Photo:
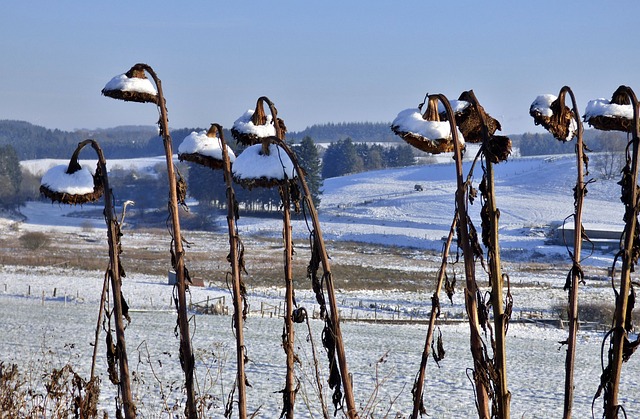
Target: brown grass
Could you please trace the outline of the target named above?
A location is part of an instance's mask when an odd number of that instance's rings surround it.
[[[31,251],[35,251],[45,247],[50,243],[51,239],[47,234],[40,232],[29,232],[24,234],[19,237],[20,244],[26,249]]]
[[[433,292],[436,271],[440,263],[440,253],[407,248],[379,246],[372,244],[336,241],[327,243],[332,274],[336,288],[340,290],[353,291],[368,289],[409,291],[414,292]],[[75,233],[62,233],[54,231],[44,233],[50,240],[48,245],[31,250],[24,247],[19,237],[27,234],[19,228],[6,230],[0,252],[0,264],[19,266],[61,266],[78,269],[103,271],[108,266],[108,254],[106,230],[97,227],[92,231],[79,231]],[[166,228],[123,230],[121,263],[127,275],[138,273],[164,276],[170,268],[170,236]],[[186,240],[185,251],[186,263],[192,277],[202,279],[206,285],[226,286],[226,274],[231,268],[226,259],[229,252],[229,244],[226,232],[213,232],[182,230]],[[273,286],[283,286],[283,247],[281,239],[254,236],[242,238],[245,249],[245,258],[247,273],[242,276],[249,287]],[[569,265],[556,266],[543,263],[505,263],[505,272],[531,273],[531,281],[524,280],[512,281],[511,287],[535,285],[539,278],[546,275],[565,276]],[[293,273],[296,287],[303,289],[312,288],[306,272],[310,256],[308,240],[298,239],[294,241]],[[606,269],[598,270],[590,267],[588,280],[606,278]],[[609,281],[590,282],[592,286],[609,286]],[[480,274],[478,279],[484,287],[484,277]],[[459,275],[463,275],[459,265],[456,269]]]
[[[337,288],[345,290],[376,289],[396,289],[410,291],[432,291],[438,256],[409,249],[383,247],[367,244],[344,242],[327,242],[331,263],[331,270]],[[18,229],[7,234],[0,250],[0,263],[4,265],[27,266],[61,266],[86,270],[104,270],[108,265],[108,252],[106,232],[97,227],[94,231],[80,231],[76,233],[62,233],[54,231],[47,233],[21,233]],[[170,268],[170,234],[164,229],[139,229],[134,232],[125,230],[122,239],[122,249],[121,262],[127,274],[165,275]],[[206,284],[224,285],[230,266],[226,259],[229,252],[228,236],[223,233],[196,231],[183,231],[186,240],[185,247],[186,263],[192,277],[202,278]],[[261,237],[243,238],[247,274],[243,275],[249,287],[283,285],[283,248],[281,240]],[[304,240],[295,240],[293,268],[295,285],[302,288],[311,287],[306,271],[310,256],[308,242]],[[28,249],[21,243],[21,236],[41,236],[49,240],[49,244]],[[426,268],[421,272],[407,271],[403,266],[414,266],[417,262]],[[422,256],[416,261],[416,255]]]

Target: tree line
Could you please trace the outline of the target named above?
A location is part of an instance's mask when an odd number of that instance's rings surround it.
[[[358,143],[354,143],[350,137],[330,144],[324,152],[322,168],[321,174],[323,179],[340,176],[348,174],[393,167],[398,167],[407,166],[415,164],[415,158],[413,148],[408,145],[386,146],[378,144]]]
[[[42,158],[69,158],[77,143],[87,138],[93,138],[99,141],[109,159],[157,156],[163,153],[162,142],[154,126],[130,126],[93,130],[77,130],[73,132],[51,130],[21,121],[6,121],[0,121],[0,208],[18,208],[24,201],[38,198],[39,179],[20,170],[19,160]],[[316,206],[320,204],[324,179],[354,173],[415,164],[414,149],[402,142],[392,143],[359,141],[339,133],[351,132],[362,138],[368,134],[378,139],[383,137],[382,132],[390,132],[388,125],[380,123],[343,123],[312,126],[301,132],[316,132],[325,141],[330,137],[338,138],[325,147],[318,147],[313,137],[307,134],[300,138],[298,133],[288,133],[287,137],[303,168]],[[112,183],[116,194],[137,201],[140,208],[158,208],[157,194],[166,194],[166,187],[157,177],[145,173],[114,170]],[[603,176],[617,174],[620,158],[628,140],[623,133],[585,130],[584,138],[589,150],[603,153],[595,162]],[[224,185],[221,175],[207,169],[184,165],[183,171],[189,185],[189,193],[195,199],[204,204],[202,208],[223,207],[225,198]],[[527,133],[510,137],[522,156],[573,153],[574,142],[559,143],[551,134]],[[238,200],[250,211],[275,210],[280,200],[276,190],[259,190],[247,191],[237,188]],[[184,128],[171,131],[176,144],[197,128]],[[237,155],[243,150],[230,139],[229,144]],[[232,139],[231,133],[225,129],[225,138]]]
[[[103,129],[66,131],[56,129],[52,130],[23,121],[9,120],[0,120],[0,146],[12,145],[20,160],[48,158],[68,158],[68,150],[73,150],[79,142],[89,138],[97,140],[109,158],[127,158],[163,155],[162,141],[155,126],[123,126]],[[378,123],[366,122],[346,123],[319,124],[313,125],[301,131],[287,133],[287,140],[293,143],[301,143],[305,137],[313,138],[316,143],[335,143],[349,139],[354,143],[378,143],[393,142],[403,144],[401,140],[389,129],[389,123]],[[571,142],[564,144],[555,140],[550,133],[525,133],[510,135],[513,144],[520,149],[520,153],[525,156],[547,154],[573,153]],[[592,151],[603,151],[627,139],[623,133],[586,129],[584,133],[584,141]],[[198,131],[202,128],[181,128],[170,131],[175,142],[179,141],[193,131]],[[232,139],[230,133],[225,129],[225,138]]]
[[[202,205],[202,210],[207,211],[212,208],[223,209],[226,205],[226,186],[221,171],[214,171],[199,165],[188,165],[188,194]],[[305,137],[300,144],[290,146],[303,169],[312,198],[316,206],[320,205],[322,182],[320,175],[321,162],[317,146],[310,137]],[[247,190],[239,186],[234,187],[237,201],[243,206],[245,211],[253,212],[271,211],[279,209],[281,199],[276,188],[256,188],[252,190]],[[238,156],[242,151],[243,147],[236,144],[228,144]]]
[[[71,131],[53,130],[24,121],[0,120],[0,146],[7,145],[13,146],[20,160],[48,158],[66,158],[69,150],[73,150],[79,142],[89,138],[97,140],[106,155],[112,158],[130,158],[156,156],[164,153],[161,139],[156,126],[124,126],[102,129],[82,129]],[[330,124],[314,125],[299,132],[287,132],[287,141],[299,144],[306,137],[313,138],[315,142],[335,142],[349,137],[355,142],[402,142],[390,131],[388,123],[346,123]],[[187,128],[171,129],[172,138],[177,143],[193,131],[199,131],[203,128]],[[225,129],[225,137],[229,143],[233,142],[229,131]]]
[[[343,122],[341,123],[335,123],[315,124],[299,132],[293,132],[287,133],[287,138],[296,142],[300,141],[305,137],[310,137],[319,143],[324,143],[335,142],[349,138],[356,143],[365,142],[402,142],[390,129],[390,123],[375,122]]]
[[[526,133],[518,135],[511,135],[510,138],[514,146],[518,148],[521,156],[547,155],[550,154],[567,154],[574,153],[575,141],[562,142],[555,139],[552,134],[546,132],[544,133]],[[583,135],[583,141],[590,151],[596,152],[619,151],[624,150],[628,141],[626,133],[614,131],[605,131],[586,129]]]
[[[105,153],[113,158],[137,157],[161,155],[163,151],[161,140],[151,141],[158,137],[157,128],[150,126],[133,126],[91,130],[64,131],[56,129],[52,130],[23,121],[0,120],[0,146],[12,146],[20,160],[51,158],[64,158],[69,157],[69,150],[74,150],[78,143],[88,138],[95,139],[99,141]]]

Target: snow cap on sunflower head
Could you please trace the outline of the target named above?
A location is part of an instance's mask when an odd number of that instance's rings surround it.
[[[630,89],[626,86],[620,86],[614,93],[610,101],[602,98],[589,101],[586,107],[583,120],[596,129],[608,131],[613,130],[617,131],[630,132],[634,129],[634,120],[633,107],[628,93]]]
[[[224,136],[221,125],[216,124],[212,124],[208,131],[192,132],[183,140],[178,149],[178,158],[182,161],[188,161],[203,165],[213,169],[222,169],[224,165],[223,152],[223,143],[231,164],[235,161],[235,153],[224,143]]]
[[[79,165],[77,153],[73,155],[69,165],[57,165],[48,170],[43,176],[41,180],[40,192],[54,202],[77,205],[96,201],[101,197],[104,191],[101,174],[99,173],[100,167],[98,164],[95,175],[88,169]]]
[[[254,187],[263,187],[268,188],[283,185],[297,177],[297,172],[293,162],[284,148],[278,144],[281,140],[276,137],[266,137],[261,140],[261,143],[252,145],[248,147],[241,153],[237,157],[232,168],[234,181],[246,188],[251,189]]]
[[[273,136],[283,139],[286,132],[286,127],[283,120],[277,117],[277,110],[272,102],[267,97],[263,96],[257,100],[255,110],[248,110],[235,121],[231,129],[231,132],[234,138],[238,143],[249,146],[259,143],[262,138]],[[265,102],[270,110],[270,115],[265,115],[264,106]]]
[[[467,143],[479,143],[483,142],[483,136],[482,132],[483,126],[483,119],[487,127],[488,135],[492,136],[497,130],[501,130],[501,126],[498,121],[485,112],[484,108],[478,103],[472,91],[464,91],[457,100],[449,101],[455,117],[455,121],[457,126]],[[449,120],[444,106],[440,103],[438,112],[441,120]]]
[[[113,77],[105,86],[102,90],[102,94],[109,97],[126,101],[146,103],[146,102],[158,104],[158,93],[150,80],[146,77],[144,64],[136,64],[130,70],[123,74]]]
[[[570,141],[577,133],[577,126],[574,111],[565,105],[565,97],[566,91],[562,89],[559,98],[551,94],[546,94],[538,96],[531,105],[529,113],[533,117],[535,125],[541,125],[553,135],[557,139],[561,141]]]
[[[501,130],[501,126],[499,122],[488,114],[479,103],[475,96],[473,89],[462,93],[457,101],[450,102],[455,118],[456,125],[464,137],[465,141],[471,143],[483,143],[485,139],[485,134],[484,130],[486,129],[487,143],[483,145],[483,152],[486,159],[493,163],[497,163],[508,160],[507,159],[511,153],[511,140],[505,136],[494,135],[496,131]],[[446,110],[442,107],[439,114],[442,119],[448,119]]]
[[[427,105],[427,109],[422,113],[422,104],[417,108],[411,108],[401,111],[393,121],[391,127],[393,132],[411,145],[423,151],[434,154],[453,151],[454,147],[451,125],[448,121],[441,121],[438,109],[438,99],[430,95]],[[464,140],[461,135],[457,135],[460,146],[464,146]]]

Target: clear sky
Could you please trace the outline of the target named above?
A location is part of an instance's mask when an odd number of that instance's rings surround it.
[[[636,0],[614,1],[436,1],[420,0],[318,1],[226,1],[204,0],[170,1],[93,1],[9,0],[0,4],[0,119],[24,120],[53,129],[104,128],[125,125],[153,125],[157,120],[157,108],[150,104],[127,103],[100,96],[106,82],[141,61],[152,66],[162,81],[172,128],[205,127],[215,121],[228,128],[245,110],[254,108],[258,96],[267,95],[276,105],[289,130],[298,131],[310,125],[331,122],[390,122],[401,110],[420,104],[426,93],[441,93],[454,100],[462,91],[473,89],[484,109],[501,122],[504,134],[543,131],[534,126],[527,109],[538,94],[557,93],[564,84],[573,88],[581,113],[589,99],[608,98],[620,84],[630,85],[640,94],[640,3]]]

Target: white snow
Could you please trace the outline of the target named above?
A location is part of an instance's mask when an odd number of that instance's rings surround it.
[[[441,121],[428,121],[423,118],[418,108],[410,108],[400,112],[390,125],[401,132],[406,132],[416,134],[431,140],[444,139],[449,141],[452,137],[450,123]],[[464,144],[464,140],[461,133],[458,132],[458,137],[460,144]]]
[[[76,195],[82,195],[92,193],[94,189],[94,182],[92,173],[84,167],[77,171],[71,174],[66,173],[68,166],[66,165],[59,165],[51,168],[45,173],[41,180],[41,185],[45,186],[49,189],[56,192],[65,193]]]
[[[184,153],[189,154],[199,154],[223,161],[222,150],[222,140],[218,137],[215,138],[207,136],[207,131],[195,132],[195,131],[184,138],[177,151],[182,154]],[[227,150],[231,164],[235,161],[235,155],[231,148],[227,146]]]
[[[453,196],[456,188],[454,161],[448,156],[442,163],[381,170],[328,179],[324,183],[319,212],[325,237],[332,240],[349,240],[395,246],[407,246],[419,249],[440,250],[442,237],[448,233],[454,210]],[[531,261],[533,257],[549,261],[563,261],[567,255],[564,246],[548,244],[553,225],[562,225],[573,210],[573,193],[576,165],[574,154],[515,158],[495,166],[497,202],[500,212],[500,237],[502,250],[514,258]],[[603,226],[607,229],[622,230],[624,209],[620,201],[620,188],[616,179],[599,179],[587,186],[588,192],[585,202],[583,221],[584,225]],[[273,153],[269,158],[259,155],[261,144],[248,148],[236,158],[233,169],[235,173],[250,177],[275,176],[280,180],[284,172],[280,159],[289,162],[285,152]],[[38,225],[79,225],[88,220],[84,217],[72,219],[63,207],[39,203],[28,203],[23,210],[31,222]],[[274,238],[279,236],[281,220],[243,216],[237,226],[242,234],[271,234]],[[160,162],[164,163],[164,156],[159,158],[114,160],[108,161],[109,166],[151,171]],[[600,267],[609,265],[613,260],[612,253],[596,251],[583,263]],[[28,161],[21,164],[37,173],[52,162]],[[479,223],[479,202],[470,206],[470,215]],[[304,221],[293,221],[298,224],[293,234],[306,235]],[[590,152],[592,172],[599,155]],[[424,192],[416,192],[413,187],[417,184],[422,185]],[[465,172],[469,169],[470,163],[465,157],[464,168]],[[287,172],[290,178],[295,175],[290,165]],[[472,156],[476,152],[468,150],[464,157]],[[262,165],[266,160],[273,171]],[[99,225],[104,221],[98,217],[95,222]],[[476,182],[481,178],[477,167]]]
[[[454,162],[416,166],[360,173],[342,177],[325,179],[320,212],[324,237],[331,240],[367,242],[386,245],[440,251],[442,244],[442,238],[447,235],[454,213],[454,195],[456,187]],[[573,189],[576,179],[576,163],[574,155],[515,158],[494,166],[497,204],[500,211],[500,237],[503,259],[511,261],[565,263],[567,255],[565,247],[559,244],[549,243],[554,225],[561,225],[573,211]],[[588,191],[584,206],[583,222],[592,225],[603,225],[622,230],[624,209],[620,201],[620,188],[616,179],[610,180],[599,179],[587,187]],[[238,224],[241,234],[270,234],[277,238],[281,222],[276,219],[268,220],[244,216]],[[584,266],[607,267],[613,262],[613,247],[606,251],[596,249],[592,254],[586,244]],[[469,207],[469,212],[478,229],[480,224],[480,200]],[[302,238],[307,233],[303,220],[294,229]],[[481,179],[480,168],[476,167],[475,184]],[[417,184],[422,185],[424,192],[416,192],[413,187]],[[470,162],[464,161],[464,173],[470,169]],[[590,156],[593,165],[598,157],[593,152]]]
[[[554,114],[550,107],[553,102],[557,99],[557,96],[550,94],[545,94],[543,95],[537,96],[533,103],[531,105],[530,112],[538,111],[542,116],[550,117]]]
[[[125,170],[148,171],[152,171],[157,164],[165,164],[167,158],[163,156],[126,159],[107,159],[106,163],[108,171],[120,169]],[[37,159],[33,160],[24,160],[20,162],[21,168],[26,170],[36,176],[41,176],[48,170],[54,166],[66,163],[68,166],[69,159]],[[80,166],[87,167],[95,167],[98,159],[79,159]],[[177,155],[173,155],[174,163],[179,161]]]
[[[532,104],[530,108],[530,112],[538,111],[542,115],[548,117],[553,116],[553,111],[551,108],[551,104],[558,98],[554,95],[550,94],[545,94],[537,97]],[[572,118],[569,122],[569,128],[567,133],[567,137],[563,140],[570,140],[576,136],[577,132],[577,122]]]
[[[257,179],[261,178],[281,180],[285,180],[285,174],[288,179],[292,179],[297,176],[293,163],[285,151],[280,146],[273,144],[269,144],[269,155],[262,154],[262,144],[257,144],[248,147],[237,157],[232,168],[234,177],[241,179]]]
[[[631,104],[627,105],[622,105],[611,103],[608,99],[600,98],[588,102],[585,110],[584,119],[587,120],[592,117],[599,116],[604,116],[619,117],[632,120],[633,118],[633,108]]]
[[[254,110],[247,110],[244,114],[235,121],[232,128],[244,134],[252,134],[262,138],[272,136],[276,136],[276,129],[271,115],[266,115],[266,125],[255,125],[251,119],[254,113]]]
[[[0,351],[3,361],[25,364],[47,358],[51,362],[71,362],[82,377],[88,376],[100,295],[104,274],[51,267],[26,269],[0,265],[0,273],[4,279],[0,292],[0,315],[4,322],[0,334]],[[122,292],[129,304],[132,321],[125,330],[130,369],[139,377],[133,390],[141,416],[156,417],[161,403],[156,376],[162,380],[173,397],[183,401],[180,383],[183,378],[178,355],[179,340],[174,335],[176,317],[171,301],[173,287],[166,284],[166,278],[131,273],[123,281]],[[359,406],[364,406],[374,393],[382,411],[372,417],[383,417],[392,400],[397,396],[392,412],[406,412],[411,410],[411,387],[419,366],[427,328],[424,324],[385,325],[343,322],[341,326],[349,369],[353,377],[355,398]],[[565,350],[558,342],[566,339],[567,330],[538,326],[531,324],[510,324],[507,336],[507,354],[509,389],[512,394],[511,410],[513,417],[537,418],[562,417]],[[277,417],[283,400],[277,392],[285,385],[285,355],[281,347],[282,317],[260,316],[260,306],[277,307],[283,301],[278,289],[249,288],[249,297],[252,311],[245,324],[245,343],[248,358],[247,377],[252,386],[247,389],[249,411],[260,409],[264,417]],[[425,405],[431,417],[466,418],[474,416],[473,390],[467,378],[467,368],[473,367],[469,351],[469,326],[464,324],[440,325],[446,354],[438,367],[429,359],[426,376]],[[191,319],[199,392],[207,391],[218,400],[224,400],[235,380],[234,339],[230,316],[193,315]],[[431,304],[429,293],[363,292],[355,293],[338,292],[342,313],[357,311],[361,317],[373,318],[375,305],[377,318],[389,318],[395,307],[400,307],[404,316],[425,319]],[[578,337],[574,417],[590,417],[591,401],[599,383],[602,332],[580,330]],[[296,325],[296,352],[300,358],[296,373],[302,382],[296,409],[296,417],[309,418],[322,417],[317,409],[317,398],[309,382],[313,369],[306,325]],[[514,288],[514,308],[535,307],[530,301],[560,304],[567,299],[562,289],[565,275],[558,275],[547,289]],[[629,418],[640,414],[640,383],[637,378],[640,367],[640,357],[634,356],[624,365],[620,394]],[[115,389],[107,377],[103,330],[100,336],[97,370],[102,382],[99,407],[113,416]],[[230,298],[228,289],[214,286],[205,288],[191,287],[188,299],[194,302],[226,296],[228,306]],[[295,291],[298,304],[311,312],[315,304],[313,294],[302,286]],[[603,287],[603,292],[590,297],[591,287],[581,287],[581,299],[613,299],[611,289]],[[322,322],[313,319],[311,326],[317,346]],[[326,377],[326,357],[318,346],[320,372]],[[208,417],[222,417],[224,403],[218,402]],[[455,294],[455,310],[462,310],[462,296]],[[212,376],[216,377],[216,387],[203,385]],[[451,310],[452,305],[442,300],[443,313]],[[601,412],[601,399],[595,402],[596,412]],[[215,357],[207,364],[205,355],[214,353]],[[309,402],[311,411],[307,411],[303,399]],[[147,364],[147,355],[154,364]]]
[[[455,183],[453,162],[367,172],[325,180],[319,215],[325,239],[382,244],[404,249],[404,256],[391,263],[384,253],[367,262],[378,269],[393,268],[424,273],[426,291],[435,274],[419,267],[429,249],[439,251],[453,218]],[[564,245],[550,243],[551,224],[561,224],[573,211],[576,162],[573,154],[511,159],[494,166],[502,258],[513,286],[514,319],[528,309],[551,315],[552,306],[566,306],[567,294],[562,288],[571,265]],[[55,267],[43,268],[0,266],[0,318],[5,320],[0,332],[0,351],[3,361],[26,363],[39,359],[44,351],[79,365],[81,375],[87,376],[104,272],[91,272]],[[166,277],[131,273],[123,280],[123,294],[131,307],[132,322],[125,331],[131,369],[141,378],[134,389],[141,417],[158,415],[159,393],[153,374],[159,373],[165,383],[176,383],[170,396],[180,400],[182,374],[178,354],[179,341],[173,333],[176,317],[171,305],[173,287],[166,285]],[[374,395],[380,409],[387,409],[395,399],[390,416],[411,410],[411,387],[418,368],[427,326],[345,323],[341,326],[357,404],[364,407]],[[507,336],[507,363],[512,417],[562,417],[565,347],[557,343],[566,339],[567,329],[511,323]],[[259,315],[260,306],[278,306],[282,301],[281,289],[252,287],[248,280],[251,313],[246,323],[245,340],[248,358],[247,375],[253,387],[248,389],[249,411],[259,410],[266,417],[277,417],[283,402],[277,391],[284,387],[285,357],[281,347],[282,318]],[[466,418],[476,415],[466,369],[473,366],[469,351],[468,325],[440,325],[447,355],[438,368],[429,360],[426,380],[425,405],[431,417]],[[235,348],[230,316],[192,316],[195,354],[216,353],[217,362],[209,365],[198,358],[196,369],[199,381],[220,372],[216,386],[207,387],[218,403],[211,416],[222,417],[225,397],[234,384]],[[344,278],[335,275],[341,312],[368,318],[389,318],[396,307],[404,318],[424,319],[431,306],[431,292],[368,291],[346,292],[339,289]],[[87,205],[81,208],[30,201],[22,210],[28,219],[18,227],[24,231],[62,230],[77,235],[80,240],[106,241],[104,219],[98,215],[93,218],[95,231],[83,231],[81,225],[89,220],[78,213],[98,207]],[[581,327],[578,336],[574,417],[591,417],[591,402],[600,381],[602,330],[588,331]],[[583,217],[587,229],[621,230],[624,212],[617,180],[599,179],[588,185]],[[581,259],[587,282],[580,287],[580,302],[613,303],[615,296],[606,278],[597,273],[612,264],[616,248],[590,250],[586,242]],[[296,406],[296,417],[321,417],[313,403],[317,398],[309,383],[313,368],[305,326],[296,325],[296,350],[300,357],[301,388]],[[636,354],[623,366],[620,396],[628,417],[640,417],[640,357]],[[247,248],[246,261],[251,272],[253,246],[250,238],[253,234],[281,237],[282,219],[241,216],[237,226]],[[100,406],[112,416],[115,392],[106,375],[102,333],[97,368],[103,382]],[[224,296],[230,306],[230,292],[224,285],[190,289],[193,302]],[[124,265],[128,248],[135,242],[149,246],[170,245],[154,243],[144,233],[123,228]],[[443,317],[452,318],[465,310],[461,291],[456,293],[452,304],[441,295]],[[311,311],[315,301],[303,274],[295,295],[299,304]],[[292,226],[297,245],[305,243],[309,234],[304,219],[296,218]],[[361,261],[359,252],[337,252],[329,243],[331,261]],[[201,246],[228,245],[224,234],[211,233]],[[525,267],[539,262],[552,264],[553,272],[540,272]],[[470,215],[479,229],[479,200],[470,207]],[[602,398],[594,402],[597,417],[602,411]],[[147,347],[156,372],[145,363]],[[305,259],[305,247],[299,246],[295,257]],[[320,352],[319,364],[326,369],[326,355]],[[126,167],[130,162],[114,160],[110,163]],[[383,417],[389,412],[378,410],[372,417]],[[315,320],[310,326],[316,331],[322,326]],[[422,184],[424,191],[416,192],[413,185]],[[1,227],[14,222],[0,218]],[[478,171],[473,179],[476,186],[481,175]],[[592,165],[599,156],[590,152]],[[302,400],[311,401],[308,412]],[[184,231],[186,238],[196,232]],[[465,162],[465,174],[471,164]]]
[[[110,91],[127,91],[157,95],[157,91],[149,79],[136,77],[130,78],[125,75],[127,74],[122,74],[112,78],[105,86],[103,90]]]
[[[461,100],[450,100],[449,102],[453,112],[456,114],[463,112],[470,104],[469,102]],[[438,101],[438,113],[442,113],[446,112],[446,108],[442,102]]]

